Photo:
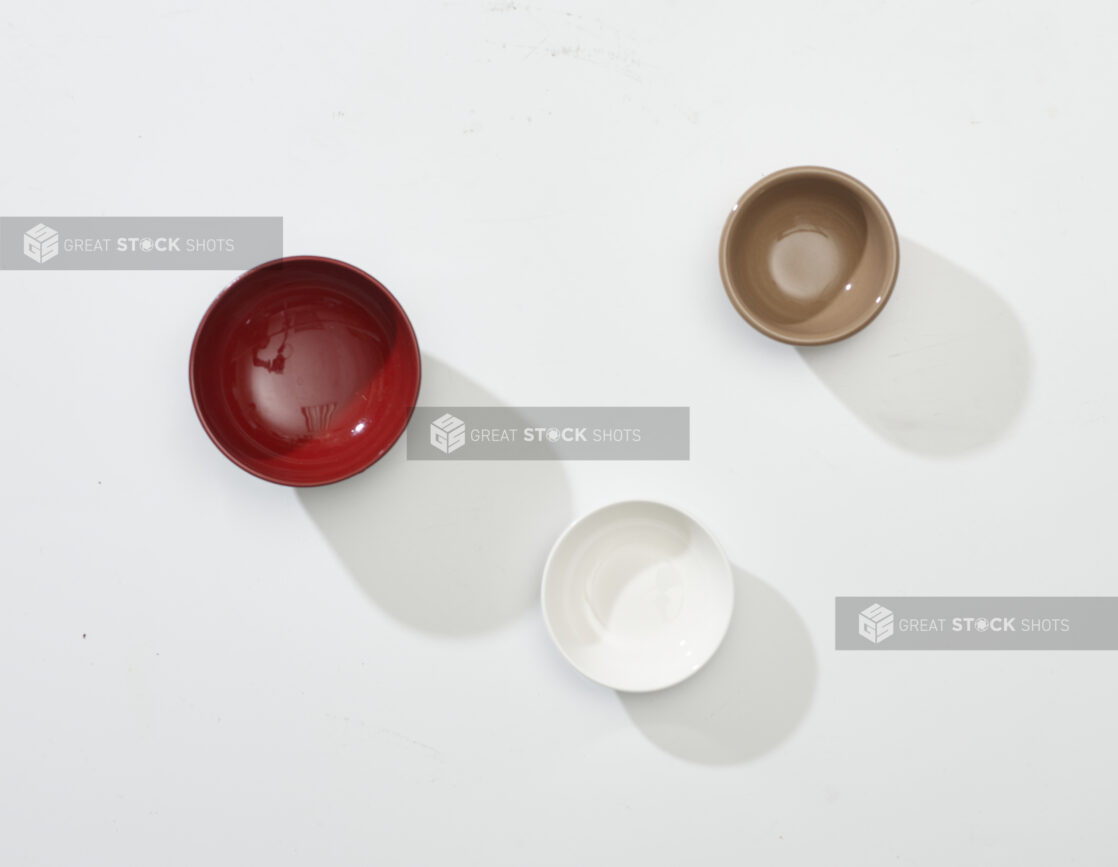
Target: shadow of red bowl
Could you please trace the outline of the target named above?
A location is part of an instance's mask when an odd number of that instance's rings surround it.
[[[322,257],[298,256],[267,262],[243,274],[215,299],[198,326],[190,357],[190,387],[195,409],[205,431],[221,452],[247,472],[273,483],[302,487],[330,484],[360,473],[382,457],[404,432],[415,406],[420,382],[420,358],[417,340],[406,313],[390,292],[373,277],[346,263]]]

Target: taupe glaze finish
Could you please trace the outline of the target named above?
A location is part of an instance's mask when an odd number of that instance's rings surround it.
[[[886,304],[895,283],[899,265],[899,243],[892,220],[880,200],[864,184],[837,170],[811,166],[785,169],[766,176],[741,196],[725,223],[719,253],[722,282],[731,301],[742,317],[762,333],[786,343],[805,345],[827,344],[847,337],[867,326]]]

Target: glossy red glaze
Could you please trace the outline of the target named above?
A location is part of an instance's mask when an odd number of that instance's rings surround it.
[[[221,451],[238,466],[263,479],[284,485],[307,486],[330,484],[360,472],[382,457],[404,432],[416,402],[420,380],[420,355],[413,329],[402,307],[383,285],[360,269],[336,260],[301,255],[268,262],[243,274],[216,298],[198,326],[190,358],[190,383],[195,409],[206,432]]]

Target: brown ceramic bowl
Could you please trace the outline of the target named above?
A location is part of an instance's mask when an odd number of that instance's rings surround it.
[[[720,244],[721,277],[729,298],[743,318],[767,336],[790,344],[815,345],[830,343],[852,335],[870,323],[887,302],[896,280],[899,264],[899,245],[895,228],[885,207],[868,187],[840,171],[818,167],[795,167],[769,174],[743,194],[726,221]]]

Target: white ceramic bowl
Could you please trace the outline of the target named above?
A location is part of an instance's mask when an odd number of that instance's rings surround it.
[[[731,565],[715,538],[691,516],[666,505],[643,500],[615,503],[586,515],[570,526],[555,544],[545,565],[541,601],[547,628],[560,651],[577,670],[598,683],[620,691],[641,692],[665,688],[688,678],[708,661],[721,643],[729,624],[734,597]]]

